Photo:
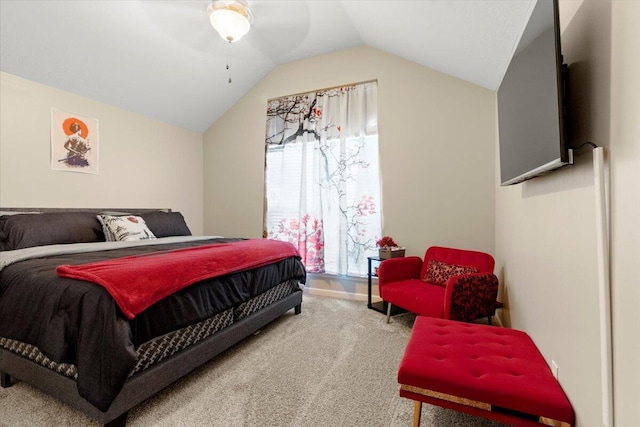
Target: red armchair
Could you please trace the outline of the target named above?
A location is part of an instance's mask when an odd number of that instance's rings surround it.
[[[431,247],[425,253],[424,262],[420,257],[414,256],[387,259],[380,264],[378,272],[379,293],[382,299],[387,302],[387,323],[390,318],[391,306],[395,305],[418,315],[462,321],[470,321],[487,316],[489,325],[496,309],[502,305],[496,301],[498,289],[498,279],[493,273],[495,261],[491,255],[481,252],[441,247]]]

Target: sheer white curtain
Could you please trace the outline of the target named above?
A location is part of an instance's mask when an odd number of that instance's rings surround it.
[[[366,275],[366,257],[375,250],[375,240],[381,236],[381,209],[377,125],[377,82],[367,83],[352,85],[270,100],[267,113],[265,181],[266,212],[265,227],[268,237],[290,241],[297,246],[309,272],[323,272],[342,275]]]

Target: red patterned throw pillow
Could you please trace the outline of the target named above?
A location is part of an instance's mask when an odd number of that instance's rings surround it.
[[[422,280],[428,282],[446,287],[446,284],[451,277],[464,274],[476,273],[478,271],[475,267],[456,265],[450,264],[435,260],[430,260],[428,266],[427,271]]]

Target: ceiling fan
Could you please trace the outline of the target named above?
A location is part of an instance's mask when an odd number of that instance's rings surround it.
[[[170,1],[162,0],[158,1],[138,0],[139,5],[144,11],[145,16],[162,32],[189,48],[223,57],[227,51],[224,41],[237,43],[236,52],[250,54],[252,50],[257,50],[275,63],[300,44],[309,30],[310,16],[307,1],[275,0],[198,0],[192,1],[174,0]],[[229,34],[229,27],[239,29],[237,33]],[[215,37],[216,31],[220,34],[220,38]],[[241,45],[250,49],[240,48]]]

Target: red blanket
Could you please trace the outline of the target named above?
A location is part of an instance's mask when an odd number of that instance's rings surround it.
[[[56,270],[58,276],[92,282],[103,286],[110,293],[126,316],[130,319],[164,297],[201,280],[263,266],[293,256],[300,256],[293,245],[287,242],[263,239],[251,239],[236,242],[205,245],[199,247],[160,252],[146,255],[127,257],[79,265],[59,265]]]

